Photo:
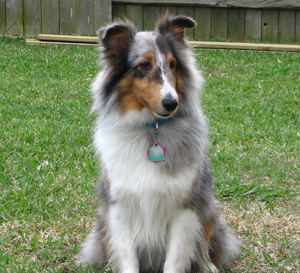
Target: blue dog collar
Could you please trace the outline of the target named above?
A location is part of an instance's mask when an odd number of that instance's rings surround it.
[[[167,122],[169,118],[165,118],[167,119],[157,119],[156,121],[152,122],[146,123],[147,126],[152,128],[156,128],[156,124],[158,121],[158,127],[162,125],[166,122]]]

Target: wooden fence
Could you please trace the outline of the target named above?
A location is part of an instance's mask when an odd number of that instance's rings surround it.
[[[197,22],[197,28],[186,31],[191,39],[200,40],[219,39],[240,42],[255,42],[300,44],[300,0],[222,0],[137,0],[0,0],[0,34],[31,36],[36,36],[41,33],[55,34],[94,35],[96,30],[117,17],[126,17],[132,20],[136,25],[138,30],[153,29],[157,19],[167,11],[173,14],[185,14],[194,18]]]
[[[7,34],[15,36],[19,35],[24,36],[36,36],[41,33],[58,34],[94,35],[95,35],[95,30],[106,23],[111,21],[111,7],[112,3],[111,0],[0,0],[0,34]]]

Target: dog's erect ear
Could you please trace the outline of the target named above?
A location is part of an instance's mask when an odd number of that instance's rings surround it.
[[[99,38],[101,42],[105,49],[105,53],[109,55],[120,55],[124,53],[128,48],[131,41],[133,40],[136,33],[136,30],[134,26],[131,22],[127,21],[119,21],[100,29],[98,33]]]
[[[184,28],[192,28],[196,26],[196,22],[191,18],[183,15],[175,16],[176,17],[167,15],[158,23],[157,27],[157,31],[163,35],[171,34],[175,39],[179,40],[183,40],[184,36]]]

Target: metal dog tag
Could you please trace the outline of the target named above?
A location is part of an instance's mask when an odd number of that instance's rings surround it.
[[[165,156],[166,148],[161,146],[159,142],[155,142],[152,147],[148,149],[148,158],[149,160],[154,162],[163,161],[165,160]]]

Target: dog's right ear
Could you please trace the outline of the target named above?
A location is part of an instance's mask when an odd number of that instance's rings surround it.
[[[112,56],[118,56],[124,53],[129,47],[129,45],[132,41],[133,40],[136,33],[136,30],[134,26],[131,22],[127,21],[119,21],[100,29],[98,33],[99,38],[105,50],[105,54]]]
[[[158,22],[157,29],[160,34],[165,35],[171,34],[173,38],[181,42],[184,40],[184,29],[187,28],[193,28],[196,26],[196,22],[191,18],[187,16],[181,15],[176,16],[172,16],[167,13],[159,23]]]

